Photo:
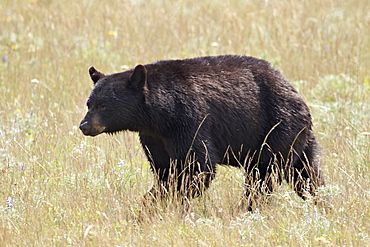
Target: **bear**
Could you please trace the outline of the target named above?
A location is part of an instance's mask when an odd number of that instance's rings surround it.
[[[297,91],[280,72],[267,61],[250,56],[230,55],[222,55],[176,60],[163,60],[144,65],[139,64],[134,68],[123,72],[106,75],[92,67],[88,70],[94,86],[87,101],[88,110],[79,127],[85,136],[94,136],[104,133],[112,134],[126,130],[138,132],[141,143],[155,177],[153,188],[144,196],[158,200],[171,191],[187,200],[201,195],[209,186],[216,173],[216,165],[226,165],[242,168],[245,172],[245,199],[248,210],[254,211],[262,195],[268,195],[285,179],[302,199],[317,195],[317,187],[324,185],[324,180],[317,161],[318,145],[312,129],[312,121],[309,108]]]

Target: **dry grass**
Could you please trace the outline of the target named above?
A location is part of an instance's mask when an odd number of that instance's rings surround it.
[[[370,242],[370,152],[369,146],[370,133],[370,6],[367,0],[333,1],[329,0],[267,1],[210,0],[200,1],[157,1],[153,0],[109,1],[4,0],[0,4],[0,51],[4,61],[0,63],[0,203],[0,246],[278,246],[367,246]],[[285,185],[273,195],[271,202],[252,214],[238,210],[237,205],[241,196],[243,178],[240,170],[220,168],[218,176],[205,196],[193,201],[189,212],[184,213],[179,205],[168,203],[152,213],[144,209],[144,218],[139,217],[141,195],[152,185],[152,176],[135,134],[127,133],[117,136],[84,137],[76,127],[85,112],[85,101],[92,86],[86,69],[92,65],[107,73],[121,71],[123,66],[131,67],[139,63],[148,63],[160,59],[192,57],[218,54],[236,54],[251,55],[267,59],[284,72],[306,99],[314,117],[315,131],[323,149],[322,162],[328,186],[321,191],[322,198],[331,210],[302,201]]]

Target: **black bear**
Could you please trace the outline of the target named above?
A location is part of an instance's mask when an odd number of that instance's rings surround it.
[[[247,205],[250,211],[255,207],[255,201],[263,194],[271,192],[275,184],[279,184],[284,177],[302,198],[315,194],[316,189],[324,183],[316,161],[317,145],[312,128],[312,124],[309,109],[299,94],[281,73],[266,61],[249,56],[226,55],[204,57],[181,60],[165,60],[145,65],[138,65],[133,69],[120,73],[105,75],[93,67],[89,68],[90,76],[95,85],[87,101],[88,112],[80,124],[80,128],[84,135],[95,136],[102,133],[114,133],[125,130],[139,132],[140,140],[157,181],[148,194],[157,199],[172,190],[186,199],[199,195],[208,187],[216,172],[216,164],[242,167],[246,172],[246,191]]]

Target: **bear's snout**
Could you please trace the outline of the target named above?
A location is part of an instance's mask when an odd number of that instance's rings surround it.
[[[98,117],[94,115],[92,118],[91,116],[82,120],[79,127],[83,134],[87,136],[94,136],[98,135],[102,133],[106,130],[106,127],[100,123],[100,122]]]
[[[85,135],[89,135],[91,128],[90,123],[89,125],[88,121],[83,121],[81,122],[79,127],[83,134]]]

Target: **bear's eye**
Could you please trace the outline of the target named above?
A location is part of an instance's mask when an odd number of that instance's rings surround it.
[[[104,111],[108,108],[104,105],[99,105],[97,108],[102,111]]]

